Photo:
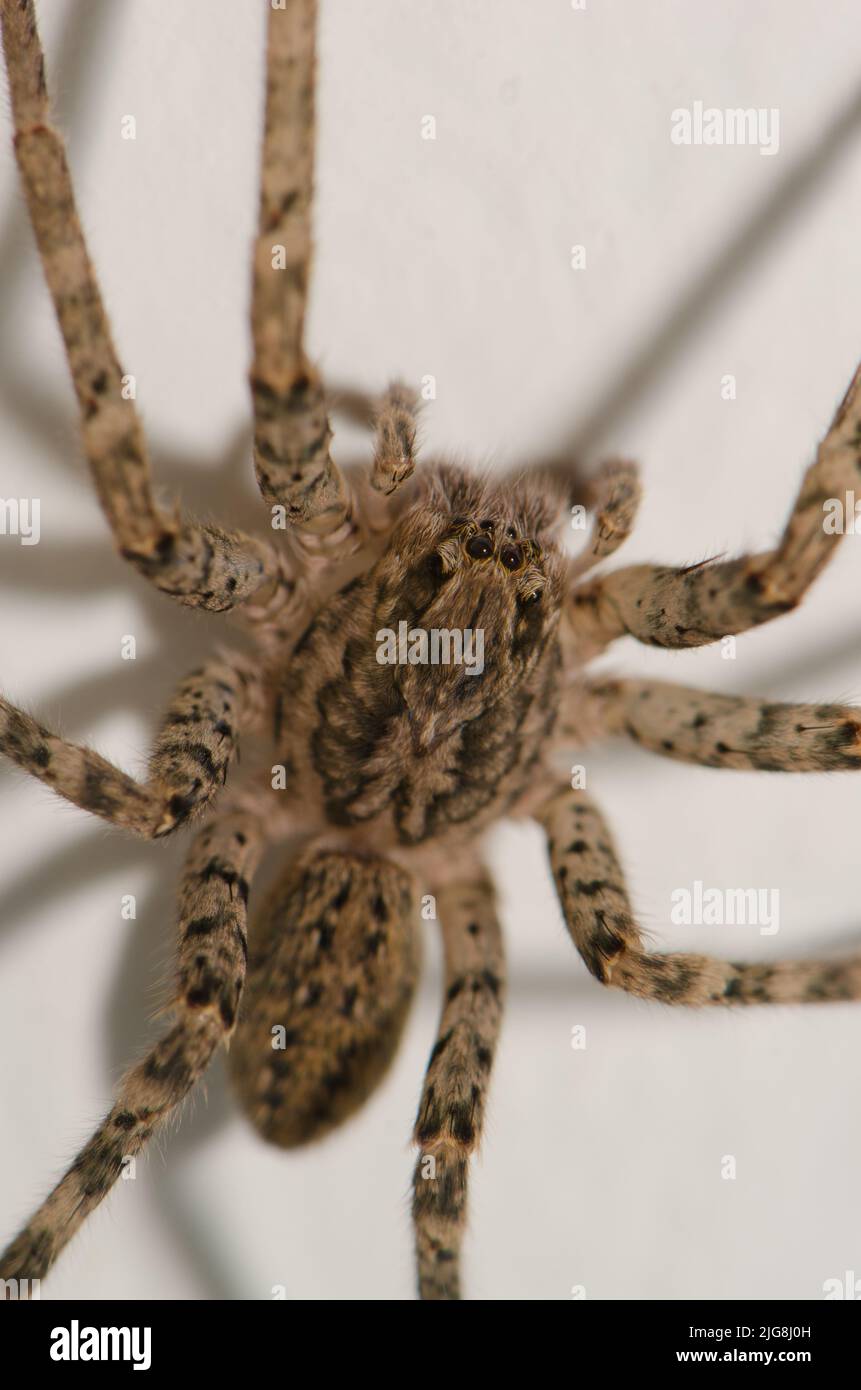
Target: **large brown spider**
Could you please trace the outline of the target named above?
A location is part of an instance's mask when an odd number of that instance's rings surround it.
[[[199,523],[156,504],[136,409],[127,394],[75,207],[61,136],[49,126],[45,74],[32,0],[0,0],[20,175],[72,372],[92,477],[120,553],[159,590],[193,607],[237,614],[254,643],[253,654],[223,653],[183,679],[169,705],[143,783],[132,779],[94,752],[57,738],[26,713],[0,699],[0,750],[70,802],[143,838],[158,838],[200,819],[180,888],[178,977],[170,1031],[125,1077],[111,1111],[49,1197],[0,1258],[0,1278],[39,1279],[134,1156],[186,1096],[223,1041],[239,1101],[263,1136],[287,1148],[320,1136],[358,1108],[378,1083],[396,1049],[418,975],[417,891],[434,895],[445,942],[446,996],[416,1121],[415,1222],[420,1296],[457,1298],[469,1159],[479,1140],[504,991],[503,952],[491,885],[478,857],[482,833],[502,816],[530,817],[544,827],[562,910],[573,940],[595,978],[646,999],[688,1005],[857,999],[861,993],[861,959],[749,965],[692,954],[647,952],[631,912],[611,834],[591,797],[549,774],[546,755],[601,735],[619,735],[673,758],[718,767],[802,771],[859,767],[861,722],[854,707],[776,704],[649,681],[586,679],[583,666],[622,634],[665,649],[697,646],[752,628],[795,607],[838,543],[823,525],[823,502],[850,491],[861,472],[861,377],[857,373],[808,472],[780,542],[771,552],[681,568],[638,565],[583,581],[591,564],[612,554],[630,533],[640,494],[634,467],[608,464],[592,484],[593,528],[584,559],[567,559],[558,533],[569,515],[567,490],[539,471],[493,485],[450,466],[436,466],[414,485],[416,399],[394,386],[378,405],[372,483],[353,489],[329,455],[330,430],[322,386],[303,349],[312,187],[315,0],[270,4],[259,232],[254,255],[252,310],[255,473],[273,523],[267,541]],[[482,662],[380,662],[380,638],[404,625],[408,633],[484,634]],[[300,824],[304,840],[245,935],[248,891],[264,848]],[[223,792],[243,732],[267,734],[272,757]]]

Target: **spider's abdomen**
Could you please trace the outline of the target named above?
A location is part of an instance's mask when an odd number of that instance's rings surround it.
[[[286,1148],[317,1139],[355,1111],[375,1088],[396,1051],[418,976],[420,942],[416,930],[410,878],[404,870],[379,858],[314,851],[290,866],[261,905],[251,931],[248,975],[238,1024],[229,1053],[229,1072],[243,1107],[263,1137]]]

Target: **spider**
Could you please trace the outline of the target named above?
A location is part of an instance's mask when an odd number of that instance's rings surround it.
[[[574,943],[596,980],[644,999],[691,1007],[857,999],[861,994],[861,958],[755,964],[648,950],[632,913],[611,832],[590,793],[558,782],[549,754],[620,736],[664,756],[713,767],[802,772],[861,766],[861,719],[855,707],[778,704],[653,681],[589,677],[586,665],[620,636],[670,650],[717,642],[793,610],[839,541],[823,524],[823,502],[856,486],[861,466],[861,371],[848,387],[774,550],[683,567],[639,565],[591,574],[630,535],[641,495],[635,466],[609,461],[590,482],[591,532],[581,555],[569,557],[563,542],[572,486],[538,468],[495,481],[443,463],[416,472],[417,396],[394,384],[374,404],[374,458],[368,478],[347,479],[331,456],[326,393],[305,351],[314,138],[315,0],[270,0],[258,235],[253,258],[251,321],[255,475],[271,521],[266,540],[204,523],[157,503],[136,408],[128,394],[76,210],[62,139],[49,123],[45,71],[32,0],[0,0],[17,161],[41,259],[66,348],[93,482],[119,552],[156,589],[180,603],[238,618],[249,650],[223,649],[180,681],[159,726],[146,777],[139,781],[0,698],[0,751],[68,801],[128,833],[152,840],[195,826],[179,891],[177,976],[170,1026],[126,1076],[106,1117],[39,1210],[0,1256],[2,1279],[42,1279],[81,1224],[187,1095],[223,1043],[237,1100],[262,1137],[287,1148],[318,1139],[356,1111],[380,1082],[397,1048],[419,971],[418,889],[435,899],[445,955],[445,999],[417,1113],[413,1212],[419,1296],[458,1299],[470,1156],[479,1144],[505,989],[503,946],[492,884],[481,862],[482,836],[501,817],[529,818],[543,827],[562,913]],[[379,660],[379,639],[404,624],[410,632],[484,633],[483,664]],[[300,841],[247,928],[248,898],[265,849],[299,835]],[[271,755],[224,789],[244,735],[263,735]]]

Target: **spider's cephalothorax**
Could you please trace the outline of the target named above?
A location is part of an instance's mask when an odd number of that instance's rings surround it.
[[[367,832],[355,838],[376,849],[417,844],[468,824],[474,832],[506,811],[526,786],[555,714],[560,664],[557,637],[563,591],[564,566],[555,535],[562,513],[559,496],[538,484],[495,490],[453,468],[433,469],[420,499],[395,526],[382,555],[368,572],[349,583],[320,610],[290,654],[277,695],[276,740],[307,813],[312,794],[322,822]]]
[[[304,349],[313,154],[315,0],[268,7],[266,112],[252,297],[254,464],[263,498],[293,526],[288,546],[203,523],[156,502],[142,432],[124,380],[79,222],[62,140],[50,124],[43,63],[32,0],[0,0],[0,14],[22,184],[70,364],[88,462],[118,550],[158,590],[181,603],[242,619],[254,653],[221,653],[181,680],[164,714],[145,778],[134,779],[88,748],[70,744],[0,697],[0,752],[71,802],[128,832],[152,839],[197,822],[179,889],[178,965],[172,1024],[151,1051],[128,1072],[104,1121],[38,1211],[0,1257],[0,1279],[41,1278],[132,1157],[189,1093],[219,1044],[231,1038],[230,1071],[240,1104],[264,1136],[286,1147],[317,1138],[352,1113],[379,1081],[396,1048],[420,967],[416,889],[435,897],[445,953],[445,999],[416,1120],[415,1224],[419,1290],[424,1298],[457,1298],[469,1158],[479,1141],[504,992],[503,950],[492,887],[480,859],[481,832],[503,814],[533,818],[544,830],[563,916],[574,943],[596,980],[664,1004],[719,1005],[861,998],[861,958],[752,964],[647,950],[630,906],[611,833],[592,797],[554,776],[550,753],[577,752],[588,738],[619,735],[665,756],[716,767],[793,771],[855,769],[861,765],[861,717],[855,707],[786,705],[650,681],[589,679],[582,666],[620,635],[666,649],[696,646],[754,627],[796,607],[840,539],[823,528],[822,501],[853,489],[861,472],[861,373],[856,374],[809,469],[780,540],[768,552],[686,567],[638,565],[584,578],[628,536],[640,497],[635,466],[619,460],[603,465],[591,483],[592,529],[582,555],[570,560],[553,537],[564,512],[561,492],[536,472],[490,484],[452,467],[431,467],[415,489],[415,397],[395,385],[376,403],[372,486],[354,488],[332,459],[325,393]],[[293,853],[247,929],[246,905],[265,845],[289,841]],[[223,790],[242,736],[251,730],[269,739],[269,757]]]

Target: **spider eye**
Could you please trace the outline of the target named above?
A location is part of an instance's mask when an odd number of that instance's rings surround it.
[[[540,591],[535,591],[530,594],[525,595],[522,600],[523,606],[534,606],[540,601],[541,595]]]
[[[493,547],[490,541],[484,536],[473,536],[467,543],[466,548],[467,552],[472,558],[479,559],[486,559],[493,553]]]
[[[489,519],[485,519],[479,523],[480,529],[484,530],[493,531],[493,521]]]
[[[519,548],[513,545],[508,544],[503,546],[500,552],[500,559],[502,564],[508,569],[513,571],[518,568],[521,562],[521,554]]]

